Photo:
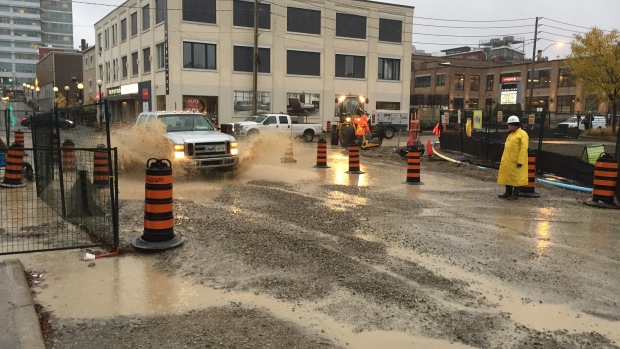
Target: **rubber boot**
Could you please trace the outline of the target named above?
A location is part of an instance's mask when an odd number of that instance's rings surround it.
[[[511,186],[506,185],[505,188],[505,193],[497,196],[500,198],[508,198],[512,196],[513,191],[513,187]]]
[[[519,197],[519,187],[514,187],[512,194],[512,196],[508,197],[507,200],[517,200]]]

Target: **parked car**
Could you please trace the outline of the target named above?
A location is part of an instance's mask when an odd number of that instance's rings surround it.
[[[57,126],[63,129],[75,128],[76,124],[72,121],[64,118],[59,117],[58,120],[58,124]],[[34,116],[30,115],[29,116],[23,117],[22,117],[21,121],[21,125],[25,127],[32,128],[32,125],[34,120]],[[56,124],[54,124],[55,128]]]

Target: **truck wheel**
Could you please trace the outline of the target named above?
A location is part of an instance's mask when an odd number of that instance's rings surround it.
[[[392,139],[394,137],[395,133],[395,132],[394,128],[390,127],[388,127],[384,129],[384,135],[386,139]]]
[[[311,130],[306,130],[303,134],[303,136],[302,136],[305,142],[312,142],[314,138],[314,132]]]
[[[355,133],[354,128],[348,125],[346,125],[341,128],[340,133],[340,143],[341,147],[348,147],[350,143],[352,143],[355,139]]]
[[[249,138],[254,138],[258,136],[259,132],[259,131],[255,129],[253,130],[248,131],[247,136]]]
[[[338,135],[338,130],[336,125],[333,125],[331,129],[331,145],[336,146],[338,145],[339,138]]]

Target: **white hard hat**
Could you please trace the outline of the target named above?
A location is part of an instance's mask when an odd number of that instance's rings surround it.
[[[515,123],[520,124],[520,121],[518,117],[514,115],[513,115],[508,118],[507,123],[510,124]]]

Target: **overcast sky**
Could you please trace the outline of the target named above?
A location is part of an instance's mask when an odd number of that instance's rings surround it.
[[[412,40],[417,49],[433,52],[452,47],[465,46],[477,47],[480,40],[511,35],[524,38],[526,55],[531,58],[535,17],[545,17],[539,20],[539,39],[536,49],[545,49],[544,53],[549,59],[564,58],[570,51],[570,45],[554,46],[554,42],[570,43],[573,33],[586,31],[594,26],[607,30],[620,29],[620,0],[522,0],[518,1],[496,0],[425,0],[421,1],[401,0],[377,0],[382,2],[415,6],[413,34]],[[117,6],[125,2],[120,0],[73,0],[74,24],[74,47],[79,47],[81,38],[85,38],[91,47],[95,41],[93,24],[114,9],[113,5]]]

